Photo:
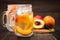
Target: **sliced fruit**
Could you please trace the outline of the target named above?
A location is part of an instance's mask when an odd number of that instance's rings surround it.
[[[30,23],[28,22],[32,19],[30,19],[28,14],[24,14],[24,15],[17,16],[16,18],[16,22],[19,23],[24,23],[22,22],[26,23]]]
[[[34,20],[33,27],[36,28],[43,28],[45,23],[43,22],[45,21],[35,18]]]
[[[43,17],[38,15],[34,17],[34,21],[33,26],[35,28],[43,28],[45,23],[44,24]]]
[[[19,16],[17,16],[15,26],[14,25],[15,28],[14,29],[18,32],[22,34],[26,35],[31,33],[33,28],[33,21],[29,14],[23,14]],[[22,25],[22,26],[21,27],[21,25]]]
[[[25,28],[28,28],[28,25],[30,25],[30,23],[33,23],[32,20],[33,22],[32,17],[31,18],[29,14],[23,14],[19,16],[17,16],[16,20],[15,20],[17,24],[24,25],[25,25]]]
[[[18,33],[22,34],[27,35],[31,33],[32,33],[32,27],[28,28],[30,29],[24,30],[19,27],[20,26],[14,25],[14,31],[15,29]]]

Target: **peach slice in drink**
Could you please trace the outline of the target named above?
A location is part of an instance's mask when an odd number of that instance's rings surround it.
[[[31,17],[29,16],[32,16],[28,13],[24,14],[23,14],[19,16],[17,16],[15,21],[16,21],[15,25],[16,31],[18,31],[20,33],[24,34],[28,34],[32,32],[33,25],[33,21]]]

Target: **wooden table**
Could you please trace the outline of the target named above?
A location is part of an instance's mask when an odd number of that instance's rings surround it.
[[[30,37],[24,37],[26,38],[21,37],[17,37],[13,32],[9,32],[5,27],[4,29],[2,25],[0,25],[1,26],[0,29],[0,40],[60,40],[60,33],[59,35],[60,32],[59,31],[52,33],[35,33]]]

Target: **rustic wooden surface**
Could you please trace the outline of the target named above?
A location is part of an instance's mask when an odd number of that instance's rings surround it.
[[[1,30],[0,28],[0,40],[59,40],[55,37],[56,36],[54,35],[59,36],[58,34],[54,33],[37,33],[33,32],[35,33],[30,37],[20,37],[16,36],[13,32],[9,32],[6,28],[2,28]]]

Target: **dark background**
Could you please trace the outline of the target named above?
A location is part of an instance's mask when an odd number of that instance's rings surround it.
[[[0,0],[0,26],[1,24],[0,28],[0,32],[4,32],[4,30],[5,30],[7,29],[3,28],[2,23],[2,19],[3,11],[6,11],[7,9],[7,5],[10,4],[32,4],[33,8],[34,15],[40,15],[44,17],[45,16],[50,15],[54,17],[56,21],[55,28],[55,32],[52,34],[59,40],[60,40],[59,35],[60,37],[60,1],[47,1],[46,0],[44,1],[39,0],[41,1],[38,0],[24,0],[26,1],[22,0]],[[3,34],[4,35],[0,37],[2,37],[5,35]],[[6,30],[5,33],[7,32]],[[2,29],[3,31],[1,31]]]

